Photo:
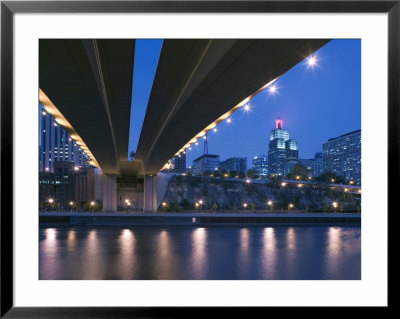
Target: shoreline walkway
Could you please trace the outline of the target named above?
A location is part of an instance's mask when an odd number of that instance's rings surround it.
[[[145,213],[126,213],[120,212],[116,213],[94,212],[41,212],[39,215],[39,224],[83,225],[104,226],[128,225],[133,226],[145,225],[149,226],[154,225],[166,225],[170,226],[177,225],[254,225],[281,224],[361,224],[361,213],[318,213],[296,212],[291,211],[289,212],[265,212],[261,213],[249,212],[226,212],[222,213],[212,212],[187,212],[173,213],[169,212]]]

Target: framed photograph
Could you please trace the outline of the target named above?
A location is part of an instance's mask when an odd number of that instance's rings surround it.
[[[400,2],[393,1],[1,1],[1,317],[10,318],[78,318],[191,317],[193,312],[224,315],[228,309],[245,316],[252,310],[269,311],[268,307],[296,310],[325,307],[376,307],[389,310],[389,209],[394,209],[394,188],[399,176],[399,94]]]

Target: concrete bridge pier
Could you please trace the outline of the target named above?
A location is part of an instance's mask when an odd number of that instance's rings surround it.
[[[144,178],[144,199],[143,212],[153,212],[157,211],[157,184],[158,176],[152,176],[146,175]]]
[[[144,178],[144,199],[143,212],[156,212],[167,190],[169,181],[171,179],[172,175],[159,172],[158,175],[152,175],[154,176],[146,175]]]
[[[102,193],[103,211],[106,212],[116,212],[117,210],[117,179],[115,174],[103,174],[102,179]]]

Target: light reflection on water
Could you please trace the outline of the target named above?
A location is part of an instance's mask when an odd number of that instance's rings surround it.
[[[260,265],[263,270],[265,279],[266,278],[276,279],[276,242],[274,228],[270,227],[264,228],[263,237],[263,258],[261,261]]]
[[[135,255],[136,251],[135,248],[136,242],[134,232],[128,229],[123,229],[118,237],[119,257],[119,261],[116,263],[117,267],[116,271],[121,273],[121,279],[127,280],[131,279],[134,273],[138,269],[134,269],[138,266],[135,262]]]
[[[40,228],[39,279],[93,279],[97,280],[108,279],[136,280],[165,279],[203,280],[216,279],[275,279],[279,280],[292,279],[306,280],[321,279],[361,279],[361,231],[359,226],[351,226],[331,227],[325,226],[229,227],[189,227],[184,226],[158,227],[97,227],[78,227]]]
[[[207,269],[207,257],[206,253],[207,241],[207,231],[204,227],[194,229],[191,235],[192,247],[192,260],[191,265],[192,265],[191,269],[193,269],[193,279],[202,279],[206,277]]]

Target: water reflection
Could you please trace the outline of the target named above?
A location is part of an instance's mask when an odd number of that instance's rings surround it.
[[[46,260],[42,267],[39,269],[40,273],[49,274],[52,276],[55,276],[55,272],[59,269],[59,263],[57,235],[57,230],[54,228],[49,228],[44,231],[45,240],[41,242],[40,249],[40,256]]]
[[[192,231],[191,237],[192,249],[192,263],[191,261],[192,267],[193,279],[202,279],[206,277],[207,271],[207,257],[206,253],[207,241],[207,232],[205,228],[197,228]]]
[[[174,261],[173,257],[172,246],[169,233],[165,230],[162,230],[159,234],[157,240],[157,244],[156,261],[155,265],[154,274],[158,279],[172,279],[174,275],[173,276]]]
[[[294,274],[296,270],[295,265],[296,267],[296,251],[297,253],[296,244],[296,235],[295,231],[293,227],[289,227],[287,230],[286,235],[286,267],[288,272],[287,274],[288,278],[293,278]]]
[[[341,251],[342,247],[342,238],[341,229],[338,227],[330,227],[328,231],[327,238],[327,245],[325,262],[326,266],[326,272],[328,276],[332,276],[337,273],[340,262]]]
[[[196,228],[183,226],[159,228],[155,226],[130,229],[114,227],[100,227],[92,228],[84,227],[40,228],[40,246],[39,267],[40,279],[93,279],[97,280],[112,279],[136,280],[145,279],[178,279],[193,280],[226,279],[230,280],[241,279],[303,279],[307,280],[322,279],[361,279],[361,232],[360,227],[295,226],[291,227],[202,227]]]
[[[239,267],[241,270],[241,274],[245,276],[247,276],[249,271],[249,265],[250,261],[249,254],[249,244],[250,240],[249,237],[250,237],[248,228],[242,228],[240,231],[240,242],[239,263]]]
[[[81,252],[86,255],[84,259],[83,257],[84,262],[82,268],[83,277],[86,279],[96,279],[101,278],[101,267],[103,267],[99,242],[96,230],[89,231],[86,241],[85,250]]]
[[[264,272],[265,275],[270,278],[275,278],[276,274],[275,264],[276,262],[276,245],[275,232],[274,228],[270,227],[268,227],[264,229],[263,236],[263,264],[262,264]]]
[[[135,258],[134,256],[135,252],[136,240],[133,232],[128,229],[123,229],[118,237],[119,255],[117,266],[121,275],[121,279],[127,280],[132,279],[135,271],[137,271],[137,263],[135,263]]]
[[[67,241],[66,245],[69,253],[70,253],[74,252],[76,244],[76,232],[73,230],[69,230],[68,233]]]

